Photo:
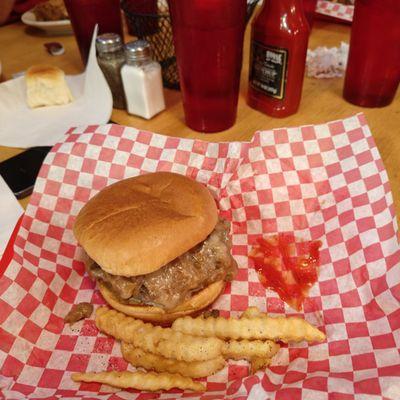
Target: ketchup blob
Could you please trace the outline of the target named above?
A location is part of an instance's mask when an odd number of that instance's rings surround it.
[[[309,290],[318,279],[319,257],[319,249],[321,245],[321,241],[296,241],[293,235],[280,233],[272,236],[258,238],[257,243],[252,249],[249,256],[253,262],[256,271],[263,286],[276,292],[282,300],[298,311],[301,311],[304,300],[308,295]]]

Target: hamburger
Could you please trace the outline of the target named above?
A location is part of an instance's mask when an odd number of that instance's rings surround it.
[[[230,252],[229,223],[218,218],[218,211],[214,199],[206,187],[195,181],[182,175],[166,172],[157,172],[123,180],[106,187],[91,199],[79,212],[73,227],[74,235],[89,257],[86,267],[89,276],[96,281],[103,297],[113,308],[131,316],[156,323],[168,323],[181,316],[195,314],[212,304],[223,290],[226,282],[232,280],[236,273],[237,266]]]

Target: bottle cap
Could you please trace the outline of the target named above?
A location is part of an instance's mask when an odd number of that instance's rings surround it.
[[[137,40],[127,43],[125,46],[125,54],[127,59],[133,61],[143,61],[147,60],[151,58],[151,48],[149,43],[145,40]]]
[[[103,53],[114,52],[120,50],[122,47],[122,41],[121,36],[115,33],[107,33],[99,35],[96,39],[96,48],[98,52]]]

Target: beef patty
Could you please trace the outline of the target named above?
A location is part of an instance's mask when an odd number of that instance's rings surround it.
[[[126,277],[113,275],[103,271],[94,261],[88,268],[88,272],[91,278],[99,280],[109,288],[121,303],[135,305],[139,304],[156,306],[171,310],[212,283],[222,280],[231,281],[236,274],[237,265],[230,253],[231,243],[229,236],[229,222],[220,219],[212,233],[201,243],[158,270],[149,274],[132,277]]]

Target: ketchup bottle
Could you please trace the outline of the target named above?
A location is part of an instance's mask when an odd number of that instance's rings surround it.
[[[301,0],[265,0],[260,12],[252,23],[251,48],[248,95],[247,102],[253,108],[273,117],[285,117],[297,112],[301,98],[309,33],[309,26],[305,16]]]

